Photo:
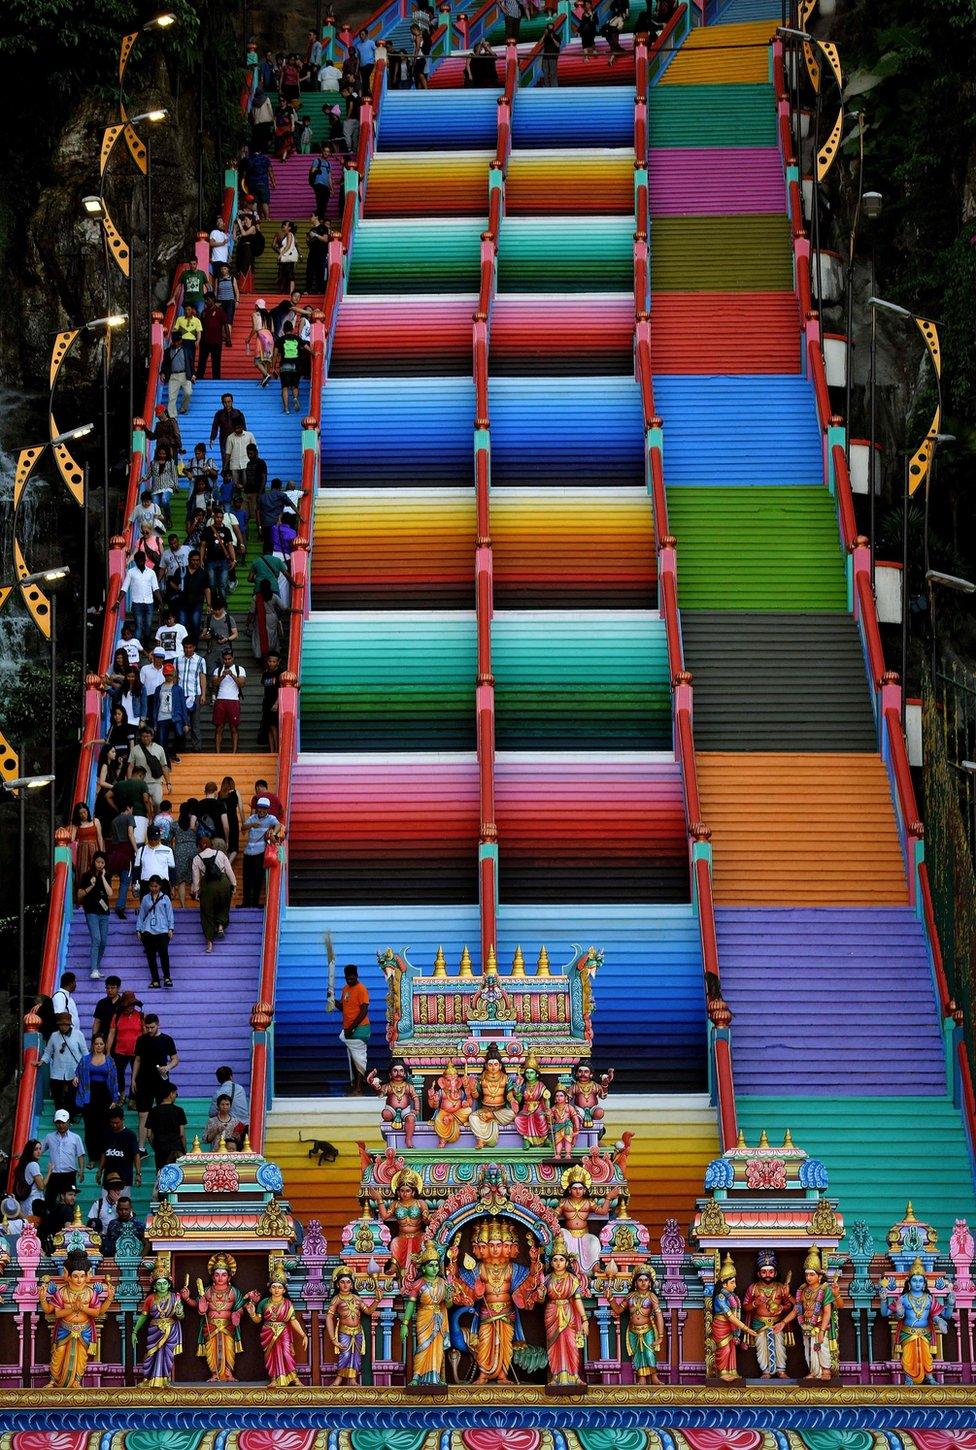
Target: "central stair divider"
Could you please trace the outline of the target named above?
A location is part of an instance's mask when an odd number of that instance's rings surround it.
[[[363,106],[357,165],[346,166],[341,234],[333,234],[329,247],[327,283],[323,310],[313,321],[309,412],[302,424],[302,489],[299,530],[294,543],[290,570],[294,581],[289,631],[288,670],[283,673],[279,695],[279,762],[278,793],[288,818],[291,802],[292,769],[300,746],[298,704],[304,624],[311,610],[310,558],[315,497],[320,477],[322,407],[341,299],[344,294],[358,219],[365,194],[386,79],[386,52],[381,46],[372,79],[373,104]],[[259,996],[251,1011],[252,1045],[249,1133],[256,1152],[263,1147],[267,1111],[273,1095],[273,1023],[280,931],[288,894],[286,835],[283,829],[278,840],[269,842],[265,853],[266,901]]]
[[[494,788],[495,740],[495,697],[491,645],[493,606],[493,580],[490,505],[491,459],[489,399],[489,359],[491,322],[497,286],[497,265],[500,230],[505,210],[505,184],[511,148],[513,103],[518,81],[517,51],[513,41],[506,46],[506,87],[498,102],[496,153],[488,174],[488,225],[481,238],[479,299],[472,326],[473,379],[475,388],[474,467],[476,502],[476,615],[477,643],[476,716],[479,781],[479,896],[482,970],[496,948],[498,897],[498,843]]]
[[[692,674],[685,669],[678,605],[676,539],[670,534],[663,464],[663,427],[654,405],[651,340],[652,302],[650,284],[651,231],[647,165],[648,145],[648,53],[645,43],[635,45],[635,116],[634,121],[635,227],[634,238],[635,375],[640,389],[645,433],[645,460],[647,487],[651,497],[658,562],[658,608],[664,619],[672,697],[674,748],[681,774],[693,893],[701,941],[710,1042],[709,1068],[713,1098],[718,1108],[722,1150],[736,1146],[737,1130],[730,1034],[731,1013],[722,996],[712,890],[712,863],[711,832],[701,819],[693,730]]]

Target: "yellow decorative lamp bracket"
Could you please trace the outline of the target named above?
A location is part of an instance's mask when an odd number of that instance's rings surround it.
[[[21,592],[30,614],[44,638],[49,640],[51,627],[50,618],[51,613],[49,600],[36,583],[21,587]],[[15,539],[13,545],[16,576],[20,579],[25,578],[31,572],[26,563],[19,542]]]

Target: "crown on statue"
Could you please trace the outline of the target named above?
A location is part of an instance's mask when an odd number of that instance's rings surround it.
[[[494,1219],[490,1221],[483,1221],[474,1232],[473,1243],[477,1246],[492,1244],[517,1245],[517,1237],[511,1225],[503,1220]]]

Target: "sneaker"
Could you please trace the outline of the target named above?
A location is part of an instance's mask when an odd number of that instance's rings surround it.
[[[100,980],[102,976],[101,972],[96,968],[90,972],[90,980]]]
[[[161,984],[158,980],[150,981],[149,988],[152,989],[161,989]]]
[[[170,977],[166,977],[163,981],[163,986],[170,989],[173,985],[173,981]]]
[[[264,388],[268,386],[271,380],[270,375],[266,375],[262,380],[260,384],[260,388]]]

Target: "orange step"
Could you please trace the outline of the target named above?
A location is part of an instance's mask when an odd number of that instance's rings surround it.
[[[256,778],[268,780],[272,792],[277,789],[278,769],[278,757],[270,753],[236,753],[186,752],[171,769],[173,814],[177,817],[181,805],[189,799],[203,797],[206,783],[215,781],[219,789],[224,776],[230,776],[234,781],[246,816]],[[240,899],[242,892],[242,865],[239,857],[234,864],[238,882],[235,900]]]
[[[703,752],[696,755],[703,820],[712,830],[714,894],[717,905],[795,905],[800,906],[906,904],[909,896],[886,769],[877,755],[778,753]]]

